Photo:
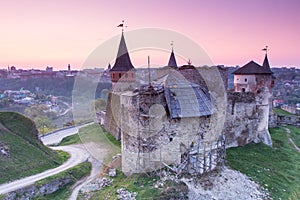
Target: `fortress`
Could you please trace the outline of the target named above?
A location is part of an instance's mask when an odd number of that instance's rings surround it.
[[[121,141],[122,149],[122,171],[127,175],[135,173],[142,173],[160,169],[166,166],[177,173],[202,174],[210,171],[224,162],[226,147],[241,146],[251,142],[262,142],[271,146],[272,142],[268,129],[268,123],[271,106],[270,100],[271,92],[274,82],[266,53],[262,66],[252,61],[234,72],[234,91],[227,91],[227,69],[220,66],[193,67],[190,63],[178,67],[173,49],[167,66],[158,69],[153,73],[149,74],[148,84],[142,84],[130,59],[123,32],[122,34],[116,60],[110,71],[113,88],[108,97],[105,119],[103,123],[106,130],[110,132],[115,138]]]

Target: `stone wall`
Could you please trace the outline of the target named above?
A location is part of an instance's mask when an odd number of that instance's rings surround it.
[[[106,110],[106,112],[104,124],[104,128],[112,134],[117,140],[121,140],[121,135],[120,128],[118,125],[116,116],[121,113],[120,100],[119,95],[113,94],[115,93],[110,92],[108,95]]]
[[[275,114],[274,116],[276,125],[292,125],[300,127],[300,116],[292,115],[277,115]]]
[[[247,92],[249,93],[228,92],[227,94],[228,100],[227,105],[226,120],[223,131],[226,137],[226,144],[227,148],[229,147],[242,146],[249,143],[253,142],[257,143],[259,142],[263,142],[268,145],[272,145],[270,135],[268,131],[268,127],[269,107],[263,100],[265,95],[258,96],[253,93]]]

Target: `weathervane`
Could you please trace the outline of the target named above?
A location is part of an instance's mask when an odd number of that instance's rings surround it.
[[[268,49],[269,51],[268,46],[267,46],[261,50],[266,52],[267,55],[267,53]]]
[[[172,50],[173,52],[174,42],[174,41],[171,41],[170,45],[171,45]]]
[[[122,34],[124,31],[124,27],[128,27],[126,26],[124,26],[124,20],[121,21],[123,22],[116,27],[121,27],[122,29]]]

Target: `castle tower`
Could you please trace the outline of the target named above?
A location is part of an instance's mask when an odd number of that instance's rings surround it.
[[[125,41],[124,37],[124,33],[122,32],[121,38],[118,51],[116,60],[113,67],[111,68],[110,73],[111,79],[113,86],[118,82],[135,82],[136,78],[136,74],[135,69],[131,62],[130,58]]]
[[[267,52],[265,55],[264,61],[262,66],[253,61],[251,61],[242,67],[233,72],[234,76],[234,84],[235,92],[251,92],[255,94],[256,100],[256,111],[258,114],[259,121],[257,129],[257,133],[259,140],[268,145],[272,147],[272,141],[268,129],[270,109],[272,104],[271,105],[270,99],[272,95],[271,90],[273,86],[273,75],[272,77],[273,72],[271,71],[267,55]]]
[[[267,55],[266,53],[265,59],[262,66],[253,61],[251,61],[242,67],[233,72],[234,76],[234,86],[235,92],[252,92],[256,94],[260,92],[262,90],[266,89],[270,90],[272,86],[272,76],[273,72],[270,69],[269,63],[268,60]]]

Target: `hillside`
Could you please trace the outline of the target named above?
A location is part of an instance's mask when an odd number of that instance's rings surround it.
[[[37,135],[37,131],[34,123],[29,119],[25,117],[20,114],[11,112],[0,112],[0,184],[6,182],[24,177],[41,172],[47,169],[56,167],[62,163],[66,160],[66,154],[61,152],[59,153],[53,151],[46,147],[38,140]]]

